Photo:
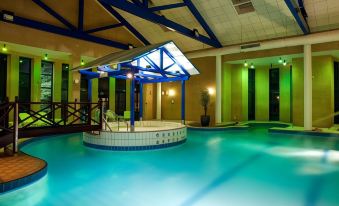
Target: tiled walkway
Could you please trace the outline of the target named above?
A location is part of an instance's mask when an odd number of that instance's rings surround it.
[[[23,177],[33,174],[37,172],[46,166],[46,162],[37,158],[27,155],[23,153],[19,153],[14,156],[0,157],[0,183],[3,183],[22,178]]]

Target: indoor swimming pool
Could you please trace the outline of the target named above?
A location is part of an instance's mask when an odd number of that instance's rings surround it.
[[[46,176],[31,185],[0,195],[0,206],[54,205],[119,205],[146,206],[165,205],[174,206],[205,205],[209,206],[228,205],[293,206],[327,206],[339,204],[339,183],[339,141],[334,138],[318,137],[299,135],[269,134],[266,128],[256,128],[248,130],[200,131],[188,130],[187,142],[182,145],[168,149],[149,151],[103,151],[84,147],[81,134],[57,136],[38,140],[24,146],[21,151],[48,161],[48,172]]]

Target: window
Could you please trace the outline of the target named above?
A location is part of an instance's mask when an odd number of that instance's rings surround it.
[[[22,57],[20,57],[19,60],[19,97],[18,97],[20,102],[30,102],[31,100],[31,59]],[[20,112],[26,112],[29,110],[29,106],[27,105],[20,107]]]
[[[116,114],[120,115],[124,115],[123,114],[126,109],[126,80],[118,79],[116,79],[116,89],[115,106],[115,110]]]
[[[280,100],[280,96],[279,77],[279,68],[269,69],[269,120],[272,121],[277,121],[279,120],[279,116],[280,104],[279,105]]]
[[[255,69],[249,69],[248,72],[248,120],[255,120]]]
[[[41,68],[41,102],[52,102],[53,98],[53,64],[52,62],[42,61]]]
[[[81,75],[80,90],[80,102],[88,102],[88,79],[85,77],[87,76]]]
[[[98,81],[98,97],[101,98],[109,98],[109,78],[107,77],[103,78],[99,78]]]
[[[6,55],[0,54],[0,103],[4,102],[4,100],[6,99],[6,95],[7,73],[7,57]]]
[[[69,77],[69,65],[67,64],[62,64],[62,81],[61,90],[62,88],[61,95],[61,102],[68,102],[68,93]]]

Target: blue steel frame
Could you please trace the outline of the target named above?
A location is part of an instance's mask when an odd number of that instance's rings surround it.
[[[185,124],[185,81],[190,78],[190,74],[186,70],[171,54],[163,45],[161,47],[146,53],[134,58],[127,62],[117,64],[117,70],[112,70],[105,67],[107,66],[98,67],[98,71],[107,72],[107,76],[120,79],[129,79],[127,76],[128,73],[132,74],[131,83],[131,91],[134,91],[135,87],[135,82],[138,81],[140,85],[139,113],[141,121],[143,116],[143,85],[147,83],[152,83],[167,82],[180,81],[182,86],[181,91],[181,119],[183,124]],[[90,89],[91,85],[90,83],[92,79],[96,78],[100,78],[100,73],[87,70],[78,70],[81,74],[86,76],[87,79],[89,79],[89,100],[91,97]],[[134,123],[135,119],[134,114],[134,92],[131,92],[130,96],[131,102],[131,115],[130,119],[131,129],[132,133],[134,130]],[[159,51],[160,59],[159,66],[151,59],[147,56],[150,54]],[[174,65],[176,65],[182,70],[184,74],[179,73],[173,73],[165,71]],[[164,68],[164,52],[174,63]],[[146,68],[140,66],[140,59],[142,58],[146,60],[150,67],[144,67]],[[160,75],[144,74],[143,71],[162,74]],[[137,65],[132,65],[132,62],[137,62]],[[122,69],[124,68],[129,68],[130,70]]]
[[[144,19],[167,27],[173,29],[178,32],[184,35],[204,43],[211,46],[218,48],[223,47],[213,32],[195,7],[191,0],[184,0],[184,4],[176,4],[160,6],[161,7],[148,8],[148,3],[142,2],[138,0],[133,0],[133,3],[126,0],[100,0],[100,2],[104,2],[108,5],[118,8],[124,11]],[[194,31],[177,23],[172,21],[161,15],[152,12],[155,10],[156,11],[167,9],[175,8],[183,6],[185,4],[201,25],[207,33],[209,37],[202,35],[195,35]]]
[[[119,49],[128,50],[130,44],[126,44],[96,36],[89,34],[99,31],[125,26],[136,38],[140,40],[143,44],[148,45],[150,44],[145,38],[116,11],[112,11],[113,9],[112,7],[108,8],[104,6],[105,9],[110,13],[114,15],[116,19],[120,21],[120,23],[101,27],[95,28],[85,31],[83,30],[84,20],[84,0],[78,0],[78,23],[77,27],[75,26],[46,4],[41,0],[31,0],[49,14],[55,18],[63,24],[67,28],[60,27],[26,18],[18,16],[11,12],[3,11],[0,12],[0,20],[5,22],[27,27],[36,29],[69,37],[75,38],[108,46],[114,47]],[[3,15],[6,13],[14,16],[13,21],[6,20]]]
[[[305,34],[310,34],[310,30],[309,26],[307,22],[307,14],[304,8],[303,3],[301,0],[297,0],[299,1],[297,3],[296,0],[285,0],[285,2],[287,6],[291,12],[294,17],[300,28],[303,32]]]

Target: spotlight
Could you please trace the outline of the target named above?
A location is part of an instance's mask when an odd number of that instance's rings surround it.
[[[131,73],[127,73],[127,75],[126,75],[128,79],[132,79],[133,78],[133,74]]]
[[[283,63],[283,61],[281,57],[280,58],[278,62],[281,64]]]
[[[244,66],[247,67],[248,67],[248,65],[247,61],[245,61]]]
[[[19,63],[22,63],[24,61],[21,59],[20,58]]]
[[[46,53],[44,57],[44,60],[48,60],[48,54]]]
[[[255,68],[254,64],[252,62],[250,68],[253,69]]]
[[[86,64],[85,63],[83,59],[82,58],[81,63],[82,66]]]
[[[196,38],[200,37],[198,36],[200,35],[198,30],[197,29],[193,29],[193,33]]]
[[[283,66],[286,66],[287,64],[286,60],[283,61]]]
[[[133,49],[135,47],[131,44],[128,44],[128,49]]]
[[[7,52],[7,48],[5,43],[2,48],[3,53],[4,52]]]

